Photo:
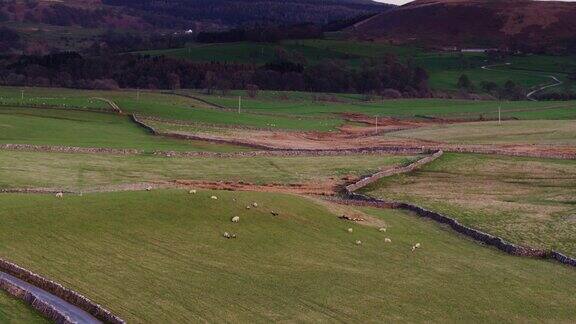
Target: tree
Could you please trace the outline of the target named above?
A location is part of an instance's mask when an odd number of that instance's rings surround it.
[[[457,83],[457,87],[462,90],[471,91],[472,91],[474,87],[471,81],[467,75],[463,74],[462,74],[459,79]]]
[[[253,84],[248,84],[246,88],[246,90],[248,97],[253,98],[254,98],[258,95],[259,87]]]

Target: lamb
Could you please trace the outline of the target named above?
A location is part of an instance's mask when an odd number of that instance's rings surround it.
[[[258,204],[255,202],[251,205],[256,208],[258,207]]]
[[[218,200],[218,197],[216,196],[211,196],[210,198],[214,200]]]
[[[386,228],[382,227],[378,229],[380,230],[378,231],[382,232],[386,232],[388,230]]]
[[[362,243],[362,241],[358,240],[354,243],[357,245],[361,245]]]
[[[420,248],[421,244],[420,243],[416,243],[412,248],[412,252],[413,252],[417,249]]]
[[[247,211],[248,210],[252,208],[250,206],[246,206]]]
[[[58,192],[57,194],[56,192],[56,198],[63,198],[63,193],[62,192]]]
[[[385,238],[384,241],[386,243],[391,243],[392,242],[390,238]]]
[[[152,189],[151,185],[150,187],[149,185],[147,188],[146,186],[146,191],[151,191]]]
[[[353,228],[349,228],[346,230],[350,233],[354,232],[353,231]]]
[[[195,190],[191,190],[190,189],[189,194],[195,194],[198,192]]]
[[[236,238],[236,234],[232,234],[227,232],[224,232],[223,235],[224,238],[231,239],[232,237],[232,239]]]
[[[231,220],[232,222],[237,223],[239,222],[240,218],[239,216],[234,216]]]

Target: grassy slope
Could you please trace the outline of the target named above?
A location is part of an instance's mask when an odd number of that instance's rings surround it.
[[[388,232],[384,235],[373,228],[342,222],[322,207],[297,197],[276,194],[202,191],[193,196],[179,190],[86,195],[58,200],[50,196],[1,195],[0,255],[65,284],[107,306],[131,322],[197,322],[343,321],[350,322],[373,321],[412,322],[416,321],[513,322],[541,321],[570,322],[576,315],[576,279],[572,269],[549,262],[512,257],[461,238],[432,223],[391,210],[366,210],[387,222]],[[237,233],[238,239],[227,240],[220,237],[225,230]],[[258,209],[247,210],[242,207],[254,200],[261,204]],[[420,241],[423,247],[416,253],[410,253],[410,245]],[[241,223],[231,224],[230,217],[240,215]],[[269,215],[271,209],[281,213],[278,218]],[[208,198],[213,193],[221,197],[217,202]],[[364,241],[362,246],[353,245],[356,238]],[[386,245],[383,239],[390,236],[394,242]],[[354,234],[347,234],[346,227],[354,227]]]
[[[414,173],[386,179],[365,190],[371,195],[402,201],[414,202],[454,217],[466,224],[503,237],[514,242],[537,247],[557,249],[576,256],[576,207],[576,162],[569,161],[478,155],[446,154],[442,158]]]
[[[204,142],[178,140],[152,136],[145,130],[135,124],[126,117],[108,114],[74,111],[52,110],[17,108],[0,108],[0,143],[50,145],[58,145],[88,147],[129,148],[148,150],[170,150],[193,151],[199,150],[214,151],[233,151],[244,150],[242,148],[230,145],[211,144]]]
[[[0,323],[49,323],[51,322],[44,318],[38,313],[32,309],[25,303],[10,296],[3,291],[0,291]]]
[[[176,119],[202,123],[208,123],[232,125],[240,125],[256,127],[301,130],[315,130],[326,131],[333,130],[343,122],[339,118],[332,117],[317,119],[303,119],[292,116],[270,116],[247,114],[242,114],[210,108],[208,104],[189,98],[156,92],[141,91],[139,95],[137,91],[91,91],[54,88],[28,88],[27,92],[29,97],[31,101],[37,102],[49,95],[55,98],[51,104],[71,103],[73,98],[77,108],[85,107],[83,103],[93,97],[101,97],[114,100],[125,113],[134,113],[159,117],[167,119]],[[7,102],[20,102],[20,89],[13,87],[0,87]],[[92,100],[94,104],[103,105],[103,102]]]
[[[571,120],[539,120],[535,121],[503,121],[501,125],[496,122],[480,122],[434,126],[400,131],[386,134],[386,136],[397,138],[408,138],[428,140],[461,144],[508,144],[512,143],[527,144],[574,145],[576,145],[576,122]]]
[[[243,99],[243,109],[248,110],[280,114],[309,115],[315,116],[347,112],[354,112],[377,116],[409,117],[420,116],[435,116],[451,118],[463,118],[478,119],[481,115],[487,118],[497,118],[499,105],[501,109],[503,118],[538,119],[576,119],[576,102],[542,102],[520,101],[507,102],[487,101],[448,100],[438,99],[413,99],[391,100],[367,102],[354,98],[348,100],[336,97],[334,102],[315,101],[311,98],[302,98],[292,93],[273,92],[269,91],[254,99]],[[208,96],[195,93],[195,95],[215,104],[231,108],[237,107],[238,98],[234,96]]]
[[[350,175],[360,176],[369,174],[381,168],[409,161],[412,157],[402,156],[352,156],[330,157],[297,157],[283,158],[279,157],[239,158],[164,158],[144,155],[134,156],[101,156],[82,154],[65,154],[0,151],[0,188],[28,187],[47,186],[51,187],[84,188],[97,185],[128,183],[159,180],[186,179],[236,181],[245,181],[259,183],[294,183],[324,181]]]

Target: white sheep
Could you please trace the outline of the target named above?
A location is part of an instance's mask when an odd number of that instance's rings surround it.
[[[255,202],[251,205],[256,208],[258,207],[258,203]]]
[[[146,186],[146,191],[151,191],[152,189],[151,185],[150,187],[149,185],[147,188]]]
[[[386,228],[382,227],[378,229],[380,230],[378,231],[382,232],[386,232],[388,230]]]
[[[214,200],[218,200],[218,197],[216,196],[211,196],[210,198]]]
[[[239,222],[240,218],[239,216],[234,216],[231,220],[232,222],[237,223]]]
[[[195,190],[191,190],[190,189],[189,194],[195,194],[198,192]]]
[[[230,234],[228,232],[224,232],[223,235],[223,237],[227,238],[231,238]]]
[[[417,249],[420,248],[421,244],[420,243],[416,243],[412,248],[412,252],[413,252]]]
[[[63,198],[63,193],[61,192],[59,192],[55,194],[56,198]]]
[[[393,241],[389,238],[385,238],[384,241],[386,243],[390,243]]]
[[[246,206],[247,211],[248,210],[252,208],[250,206]]]
[[[350,233],[354,232],[353,231],[353,228],[349,228],[346,230]]]
[[[362,241],[358,240],[354,243],[357,245],[361,245],[362,243]]]

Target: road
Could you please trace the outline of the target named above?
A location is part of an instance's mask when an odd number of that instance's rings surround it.
[[[4,272],[0,272],[0,280],[4,280],[34,295],[41,300],[55,308],[59,313],[64,314],[74,323],[83,323],[90,324],[103,323],[90,314],[74,305],[48,292],[30,284]]]
[[[531,101],[539,101],[533,97],[533,95],[546,89],[558,86],[564,83],[555,76],[551,75],[545,75],[528,73],[515,71],[511,71],[514,73],[521,74],[536,75],[549,78],[554,82],[551,84],[546,85],[538,88],[530,92],[526,96],[526,98]],[[513,63],[505,63],[503,64],[495,64],[482,66],[481,68],[485,70],[492,71],[501,72],[505,72],[504,70],[496,69],[492,67],[503,66],[509,66]]]

